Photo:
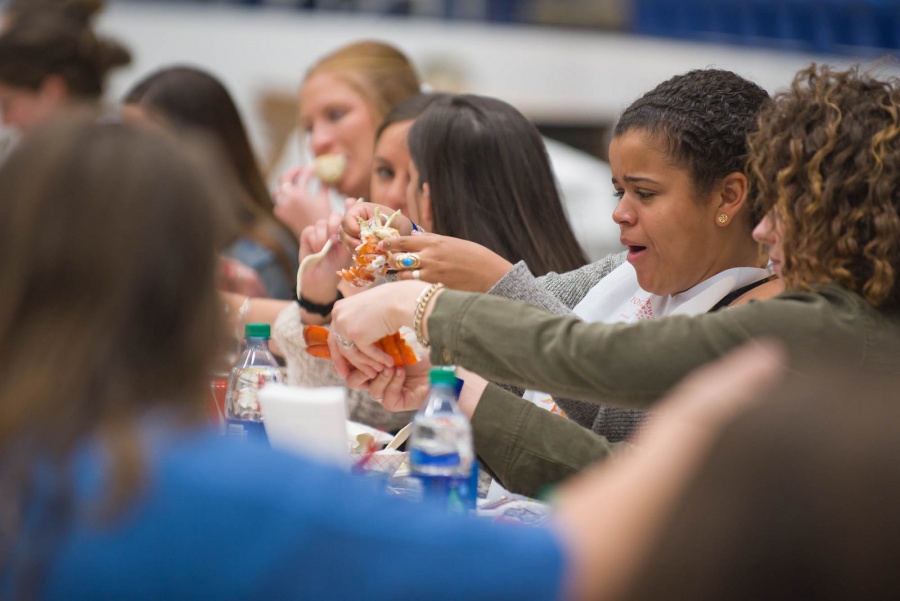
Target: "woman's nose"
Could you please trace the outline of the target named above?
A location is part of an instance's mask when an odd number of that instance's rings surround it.
[[[407,204],[407,186],[405,181],[401,177],[396,177],[389,187],[385,198],[386,204],[395,210],[400,209],[405,209]]]
[[[322,124],[317,124],[312,127],[309,133],[310,139],[310,146],[313,152],[316,156],[329,153],[333,144],[333,135],[329,126]]]
[[[752,237],[758,242],[762,244],[772,244],[772,233],[773,229],[772,224],[771,213],[769,211],[755,227],[752,232]]]
[[[626,197],[623,195],[620,199],[612,214],[612,217],[616,224],[622,225],[623,224],[633,224],[636,219],[636,215]]]

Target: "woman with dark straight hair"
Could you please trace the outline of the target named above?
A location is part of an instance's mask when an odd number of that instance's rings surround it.
[[[230,195],[235,201],[233,208],[239,227],[239,238],[225,251],[226,255],[255,270],[271,298],[293,299],[293,284],[298,264],[298,245],[291,232],[274,217],[272,199],[262,176],[239,113],[227,89],[216,77],[202,70],[185,66],[175,66],[159,70],[142,79],[125,95],[124,103],[144,110],[149,117],[161,119],[167,126],[194,128],[213,138],[233,171],[242,193]]]
[[[566,217],[543,141],[536,127],[512,106],[498,99],[472,95],[456,95],[434,102],[414,124],[409,133],[410,156],[418,176],[409,198],[410,219],[437,234],[459,238],[485,246],[508,261],[525,261],[536,275],[573,270],[588,262],[576,240]]]

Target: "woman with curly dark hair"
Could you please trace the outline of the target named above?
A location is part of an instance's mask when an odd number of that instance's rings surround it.
[[[572,318],[553,317],[537,309],[488,296],[440,290],[424,296],[424,282],[401,282],[382,286],[336,304],[331,329],[353,346],[331,345],[338,370],[357,386],[358,376],[349,373],[345,359],[385,362],[370,343],[403,325],[416,326],[421,338],[431,344],[431,361],[461,365],[498,382],[514,382],[597,403],[647,408],[685,374],[747,341],[770,337],[783,341],[793,365],[832,348],[847,368],[900,374],[900,317],[898,313],[900,252],[900,80],[879,80],[857,69],[841,72],[814,66],[800,73],[792,87],[761,112],[759,130],[749,136],[751,200],[757,213],[766,215],[753,234],[768,249],[776,271],[789,288],[777,297],[710,314],[681,316],[629,325],[586,324]],[[509,489],[535,494],[543,485],[558,481],[612,451],[609,441],[526,403],[495,385],[467,378],[460,404],[472,417],[477,453]],[[420,403],[419,371],[395,377],[388,388],[371,391],[384,397],[385,406],[405,410]]]

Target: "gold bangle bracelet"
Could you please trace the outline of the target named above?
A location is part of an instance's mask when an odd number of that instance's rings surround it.
[[[424,314],[430,301],[436,292],[445,286],[441,283],[433,283],[422,291],[416,302],[414,317],[414,329],[417,340],[423,347],[427,348],[431,345],[429,341],[423,334],[422,329]]]

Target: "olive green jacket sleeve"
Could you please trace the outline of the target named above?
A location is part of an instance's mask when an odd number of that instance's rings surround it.
[[[472,419],[474,443],[477,454],[490,473],[506,488],[517,493],[538,497],[549,487],[579,472],[591,463],[605,459],[618,449],[629,445],[625,443],[613,443],[574,422],[559,415],[553,414],[495,385],[489,385],[480,400]]]
[[[897,354],[885,356],[884,344],[897,344],[897,325],[869,307],[860,296],[832,287],[812,292],[789,292],[763,302],[756,302],[714,313],[690,317],[676,316],[630,324],[585,323],[570,317],[556,317],[529,305],[489,296],[446,291],[438,297],[428,323],[432,363],[457,364],[491,380],[542,390],[556,396],[629,407],[647,408],[686,374],[743,343],[761,337],[781,339],[792,358],[796,352],[827,348],[836,352],[845,365],[861,367],[879,362],[898,370]]]
[[[718,357],[737,345],[760,337],[781,340],[795,369],[820,362],[824,353],[849,368],[900,375],[900,329],[897,317],[879,314],[857,295],[832,287],[826,287],[813,292],[789,292],[766,301],[693,317],[675,317],[629,325],[588,324],[573,318],[555,317],[530,306],[496,298],[448,291],[439,296],[428,322],[432,363],[457,364],[489,378],[595,402],[647,407],[693,368]],[[610,455],[617,447],[587,429],[537,407],[491,384],[482,396],[472,419],[476,450],[490,471],[510,490],[532,495]]]

